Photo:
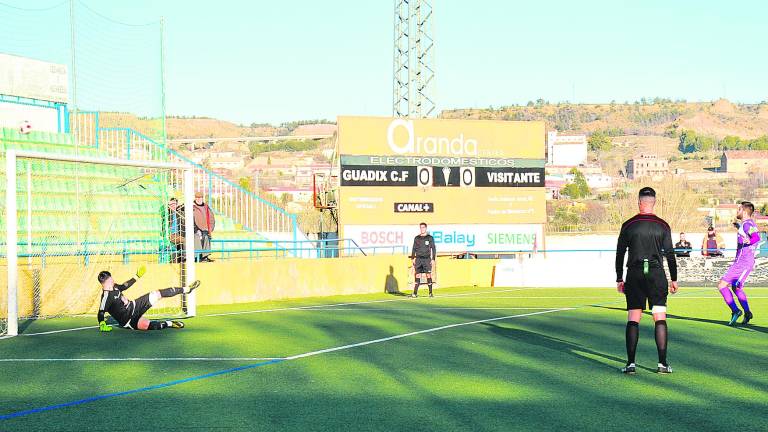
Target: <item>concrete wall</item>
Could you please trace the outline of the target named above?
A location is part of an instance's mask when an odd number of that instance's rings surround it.
[[[198,305],[230,304],[292,298],[390,292],[411,290],[413,281],[409,259],[402,255],[322,259],[279,258],[237,259],[196,265],[196,275],[203,283],[197,294]],[[101,287],[95,279],[98,272],[105,269],[110,271],[118,283],[131,278],[140,264],[136,263],[125,265],[120,262],[103,263],[92,266],[83,266],[81,262],[72,261],[67,263],[51,263],[43,271],[36,267],[20,267],[19,311],[21,316],[96,313]],[[459,260],[440,258],[436,264],[435,279],[438,288],[469,285],[490,286],[495,260]],[[134,298],[152,290],[178,285],[178,265],[145,263],[148,270],[146,276],[126,292],[127,297]],[[6,316],[5,290],[0,290],[0,316]],[[7,277],[7,266],[0,268],[0,280],[3,284]]]

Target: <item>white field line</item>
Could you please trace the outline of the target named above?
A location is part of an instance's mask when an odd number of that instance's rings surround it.
[[[198,315],[197,318],[208,317],[215,317],[249,314],[279,312],[326,308],[341,306],[345,306],[391,302],[400,301],[417,301],[426,299],[422,297],[418,298],[402,297],[404,298],[378,300],[330,304],[324,304],[307,306],[293,307],[240,311],[202,315]],[[32,333],[22,333],[21,336],[35,336],[55,334],[90,329],[98,328],[98,326],[86,326],[82,327],[64,329]],[[492,293],[507,292],[517,291],[527,289],[525,288],[517,288],[512,289],[452,294],[441,296],[443,298],[469,296]]]
[[[505,316],[446,325],[423,330],[406,333],[388,337],[330,348],[290,356],[285,358],[285,360],[295,360],[338,351],[390,341],[417,335],[435,332],[452,328],[509,319],[526,317],[575,309],[573,308],[561,308],[559,309],[552,309],[524,314]]]
[[[0,359],[0,362],[12,363],[17,362],[71,362],[104,361],[235,361],[239,360],[243,361],[294,360],[315,356],[322,354],[341,351],[353,348],[376,344],[423,334],[431,333],[453,328],[509,319],[526,317],[570,310],[575,308],[557,308],[522,314],[505,316],[457,323],[376,339],[303,353],[286,357],[242,358],[227,358],[193,357],[185,358],[181,357],[171,358],[86,358],[77,359],[55,358],[50,359],[40,358]]]

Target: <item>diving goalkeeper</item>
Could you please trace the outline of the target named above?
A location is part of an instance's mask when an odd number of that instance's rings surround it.
[[[107,312],[124,328],[144,331],[149,330],[160,330],[168,328],[180,329],[185,327],[182,321],[150,321],[142,316],[163,297],[171,297],[184,293],[190,293],[200,285],[199,281],[193,282],[186,290],[182,287],[172,287],[150,292],[133,300],[128,299],[121,293],[136,283],[137,279],[142,277],[146,272],[146,268],[142,266],[136,271],[136,278],[131,278],[123,284],[116,284],[108,271],[99,272],[98,279],[103,288],[98,316],[99,328],[101,332],[110,332],[113,328],[105,323],[105,312]]]

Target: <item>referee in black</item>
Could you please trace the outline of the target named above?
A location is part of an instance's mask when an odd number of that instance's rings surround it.
[[[658,361],[657,372],[665,374],[673,372],[666,359],[668,334],[666,319],[667,292],[676,293],[678,289],[677,276],[677,268],[669,225],[653,213],[656,200],[656,192],[651,187],[645,187],[640,190],[638,199],[639,213],[623,223],[617,243],[616,260],[617,290],[626,296],[628,319],[626,329],[626,337],[627,365],[620,370],[627,375],[636,373],[635,355],[639,336],[639,323],[646,305],[651,309],[655,325],[655,337],[658,353]],[[672,284],[668,284],[662,261],[665,255]],[[629,251],[626,265],[627,269],[626,281],[623,274],[624,260],[627,250]]]
[[[432,270],[434,266],[436,257],[436,248],[434,239],[431,235],[427,233],[427,224],[423,222],[420,225],[420,234],[415,236],[411,254],[413,261],[415,285],[411,297],[415,298],[418,297],[418,290],[420,283],[422,277],[426,276],[429,290],[429,297],[433,297],[433,289]]]

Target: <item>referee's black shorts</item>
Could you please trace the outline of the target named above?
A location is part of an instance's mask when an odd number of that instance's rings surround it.
[[[624,287],[624,291],[626,298],[627,310],[638,309],[645,310],[646,308],[650,309],[654,306],[666,306],[668,293],[668,284],[666,275],[663,269],[659,268],[651,268],[648,274],[644,274],[641,267],[628,269]]]
[[[431,273],[432,269],[432,261],[430,258],[426,258],[416,257],[415,262],[414,268],[416,274],[422,274]]]

